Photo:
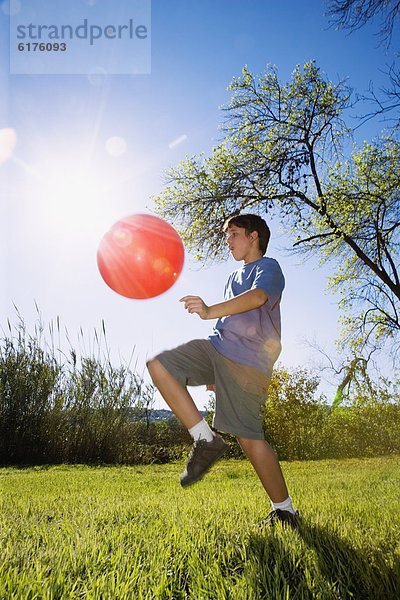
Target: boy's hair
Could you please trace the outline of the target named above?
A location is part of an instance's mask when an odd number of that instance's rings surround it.
[[[225,222],[222,230],[226,232],[228,228],[235,225],[235,226],[246,229],[246,234],[250,235],[253,231],[257,231],[259,240],[259,248],[263,255],[265,254],[270,238],[270,230],[264,219],[257,215],[253,214],[243,214],[229,217]]]

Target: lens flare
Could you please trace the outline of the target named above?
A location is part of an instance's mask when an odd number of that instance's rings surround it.
[[[6,161],[12,154],[17,142],[17,135],[14,129],[10,128],[6,128],[4,129],[0,129],[0,164]]]
[[[106,143],[106,149],[109,154],[114,157],[118,157],[124,154],[127,146],[126,142],[122,137],[115,136],[108,139]]]

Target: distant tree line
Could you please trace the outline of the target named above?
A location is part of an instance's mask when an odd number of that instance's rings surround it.
[[[114,367],[108,358],[102,360],[97,356],[77,358],[75,351],[62,365],[53,348],[42,343],[39,335],[30,336],[22,324],[15,333],[8,334],[0,341],[0,464],[9,465],[64,463],[122,463],[126,464],[163,463],[183,457],[191,440],[188,433],[175,418],[160,422],[150,421],[154,388],[126,366]],[[345,404],[332,409],[324,396],[318,394],[319,378],[307,370],[278,367],[274,373],[265,410],[265,425],[266,437],[282,459],[293,460],[369,456],[400,453],[400,394],[386,380],[359,382],[352,396]],[[228,436],[231,457],[241,457],[241,451],[233,436]],[[212,418],[212,407],[208,419]]]

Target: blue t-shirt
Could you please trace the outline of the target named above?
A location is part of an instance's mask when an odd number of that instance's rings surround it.
[[[280,302],[285,283],[283,274],[277,260],[263,256],[260,260],[245,264],[240,268],[229,275],[224,292],[224,299],[228,300],[248,290],[260,288],[267,294],[268,298],[265,304],[260,307],[239,314],[222,317],[218,320],[212,333],[208,338],[217,351],[224,356],[239,363],[248,365],[269,374],[272,372],[273,365],[281,352],[281,333]]]

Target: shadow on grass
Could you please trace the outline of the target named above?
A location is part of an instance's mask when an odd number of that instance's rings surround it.
[[[322,527],[304,522],[299,529],[300,534],[307,545],[314,550],[321,574],[330,581],[338,592],[338,597],[346,597],[346,593],[355,598],[374,600],[381,598],[387,600],[398,600],[400,587],[400,562],[397,556],[393,557],[393,566],[388,564],[388,552],[383,551],[379,552],[374,548],[356,548],[347,540],[339,536],[338,533]]]
[[[264,536],[261,532],[250,535],[247,550],[247,568],[251,564],[250,571],[253,590],[259,600],[280,600],[284,599],[297,600],[311,600],[315,598],[309,578],[306,573],[306,568],[295,554],[289,550],[283,538],[270,533]]]
[[[285,540],[286,532],[281,535],[273,535],[252,534],[249,539],[248,552],[249,560],[253,560],[257,571],[256,577],[260,586],[261,597],[275,599],[285,598],[306,600],[316,598],[336,599],[353,598],[360,600],[399,600],[400,580],[400,562],[397,556],[393,558],[393,565],[388,564],[389,550],[380,552],[375,549],[362,549],[354,547],[348,540],[342,538],[337,532],[303,521],[296,532],[304,543],[299,546],[290,531],[291,541]]]

